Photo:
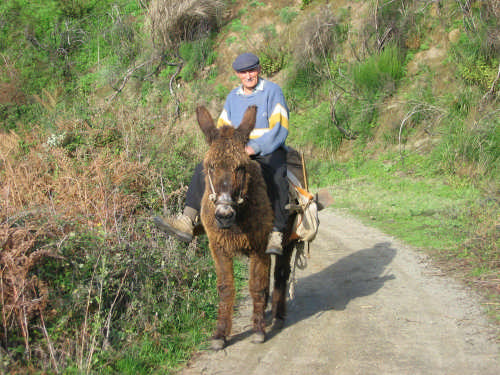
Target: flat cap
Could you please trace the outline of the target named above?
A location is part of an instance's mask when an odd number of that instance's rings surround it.
[[[251,70],[257,68],[260,64],[259,58],[255,55],[251,53],[243,53],[238,56],[234,61],[232,65],[233,69],[238,72],[242,71]]]

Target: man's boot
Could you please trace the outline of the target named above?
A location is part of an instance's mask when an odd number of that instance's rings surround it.
[[[161,230],[181,241],[185,242],[189,242],[193,239],[195,223],[197,220],[198,215],[198,211],[190,207],[185,207],[183,214],[181,214],[176,217],[156,217],[153,219],[155,224]]]
[[[266,254],[282,255],[283,253],[282,243],[283,239],[283,234],[280,232],[274,231],[273,230],[269,236],[268,244],[266,250]]]

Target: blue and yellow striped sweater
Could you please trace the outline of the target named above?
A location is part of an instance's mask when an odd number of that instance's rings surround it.
[[[252,147],[256,154],[267,155],[284,145],[288,135],[289,119],[289,111],[281,88],[276,83],[259,78],[259,81],[252,94],[245,95],[241,86],[234,89],[228,95],[222,112],[218,120],[217,126],[230,125],[237,127],[241,123],[244,113],[249,106],[253,105],[257,105],[257,114],[256,125],[250,136],[249,146]]]

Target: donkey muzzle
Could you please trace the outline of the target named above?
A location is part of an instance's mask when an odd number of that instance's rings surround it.
[[[217,225],[220,229],[226,229],[230,227],[234,224],[236,219],[236,215],[235,204],[230,195],[226,193],[222,193],[219,197],[215,203],[215,217]]]

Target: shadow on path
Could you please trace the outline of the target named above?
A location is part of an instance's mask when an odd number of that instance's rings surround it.
[[[330,266],[317,273],[298,279],[295,289],[295,296],[293,301],[289,301],[287,317],[285,323],[285,328],[324,311],[334,310],[343,311],[351,301],[359,297],[371,295],[383,287],[386,281],[395,279],[394,275],[386,275],[387,269],[398,251],[392,247],[390,242],[377,243],[373,248],[361,250],[342,258]],[[231,337],[230,344],[243,340],[252,334],[250,328]],[[267,341],[279,333],[280,329],[272,329],[266,336]],[[268,312],[268,323],[271,319],[270,312]]]
[[[385,275],[387,267],[392,261],[398,251],[387,242],[377,244],[371,248],[358,251],[345,257],[318,273],[297,280],[295,299],[289,305],[289,313],[287,317],[287,326],[312,316],[322,311],[335,310],[344,310],[349,302],[357,298],[370,295],[382,288],[386,281],[395,279],[394,275]]]

